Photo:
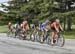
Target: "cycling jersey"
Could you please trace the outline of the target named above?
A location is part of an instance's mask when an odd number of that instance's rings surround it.
[[[55,26],[59,28],[60,23],[54,22],[51,24],[51,29],[52,31],[56,31]]]
[[[52,28],[55,28],[55,25],[57,27],[61,24],[57,24],[57,22],[53,22],[51,25]]]
[[[35,29],[35,25],[34,26],[33,24],[32,29]]]
[[[21,30],[21,26],[17,23],[14,25],[14,29],[17,30]]]
[[[24,27],[26,30],[27,23],[23,24],[21,24],[22,29]]]
[[[8,28],[11,29],[12,24],[9,22],[8,24]]]
[[[39,24],[37,20],[35,23],[34,21],[34,26],[33,24],[32,29],[36,29],[34,28],[39,27]]]
[[[21,25],[21,29],[22,28],[26,30],[29,30],[29,26],[27,22],[28,21],[24,21]]]
[[[41,24],[40,29],[42,31],[44,31],[45,28],[47,23],[45,22]]]

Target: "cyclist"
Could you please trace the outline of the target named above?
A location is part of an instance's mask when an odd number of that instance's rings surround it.
[[[38,21],[35,21],[32,27],[32,28],[34,31],[34,32],[38,30],[39,29],[39,25]]]
[[[10,20],[8,23],[8,31],[11,32],[12,32],[12,24]]]
[[[32,32],[33,30],[31,37],[34,38],[35,37],[35,33],[39,30],[39,25],[38,21],[39,20],[35,21],[32,27]],[[34,39],[33,40],[34,42]]]
[[[29,26],[27,21],[23,21],[21,25],[21,28],[26,31],[27,30],[29,30]]]
[[[25,40],[26,36],[24,34],[26,34],[29,29],[29,26],[27,21],[23,21],[21,25],[21,26],[23,33],[23,35],[22,35],[24,38]]]
[[[20,32],[21,28],[18,22],[14,25],[15,33],[15,38],[19,32]]]
[[[52,41],[51,39],[51,44],[54,44],[57,40],[56,41],[57,37],[57,33],[59,33],[60,29],[63,31],[63,28],[62,27],[59,19],[57,19],[52,23],[51,24],[51,35],[52,39],[51,37]]]
[[[43,39],[45,38],[43,38],[45,34],[45,30],[46,31],[50,30],[50,24],[51,24],[49,20],[47,20],[41,24],[40,29],[42,33],[41,36],[41,42],[45,41]]]
[[[32,29],[38,29],[39,28],[39,24],[38,21],[35,21],[32,27]]]

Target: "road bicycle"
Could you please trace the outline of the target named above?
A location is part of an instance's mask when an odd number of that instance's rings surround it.
[[[13,28],[12,30],[8,30],[6,34],[8,38],[9,37],[14,37],[15,35]]]
[[[30,40],[32,41],[36,41],[39,42],[40,40],[40,34],[39,36],[40,31],[35,30],[33,31],[32,32],[30,36]]]
[[[21,32],[20,30],[18,34],[19,38],[19,39],[24,40],[30,40],[31,30],[28,30],[24,31],[26,30],[21,30]]]
[[[53,43],[55,43],[53,45],[57,45],[58,46],[63,47],[65,43],[65,39],[63,35],[62,35],[60,31],[57,35],[57,37],[56,42],[54,39]],[[48,45],[52,45],[52,44],[51,41],[51,37],[50,33],[46,32],[45,35],[46,33],[46,37],[44,39],[44,43],[46,41]]]

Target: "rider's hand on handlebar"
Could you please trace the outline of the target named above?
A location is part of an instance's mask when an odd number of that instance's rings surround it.
[[[57,30],[57,33],[59,33],[59,30]]]

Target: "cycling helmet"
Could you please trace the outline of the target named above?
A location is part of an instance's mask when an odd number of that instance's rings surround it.
[[[48,25],[52,23],[48,20],[44,21],[46,22],[46,25]]]
[[[22,22],[25,23],[27,23],[27,21]]]
[[[47,20],[44,22],[48,23],[51,21]]]
[[[54,20],[59,23],[60,23],[60,20],[58,19]]]

